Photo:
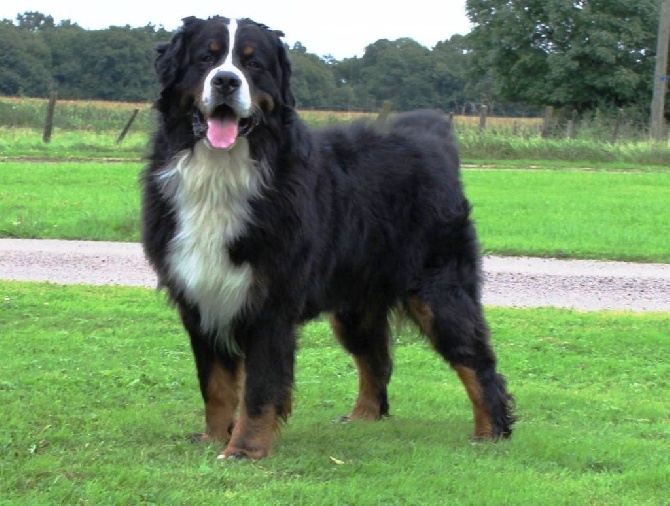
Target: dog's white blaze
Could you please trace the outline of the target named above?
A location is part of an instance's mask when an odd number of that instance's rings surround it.
[[[175,203],[177,227],[176,234],[170,243],[167,260],[170,276],[182,288],[187,299],[196,305],[200,312],[203,331],[215,333],[229,345],[229,325],[234,316],[245,307],[249,290],[253,282],[253,270],[249,264],[235,265],[230,259],[227,247],[244,232],[251,218],[249,200],[259,193],[263,180],[261,168],[250,158],[247,140],[242,137],[232,150],[209,150],[202,140],[195,145],[194,150],[181,153],[160,175],[164,193]]]
[[[233,19],[229,25],[229,49],[223,63],[210,71],[207,76],[204,82],[204,87],[202,95],[202,100],[208,114],[212,113],[215,106],[214,101],[211,82],[218,71],[225,71],[233,73],[240,79],[242,84],[236,94],[233,106],[237,115],[241,117],[248,117],[252,109],[252,102],[249,84],[241,69],[235,66],[233,62],[233,57],[235,48],[236,36],[238,26],[237,21]]]

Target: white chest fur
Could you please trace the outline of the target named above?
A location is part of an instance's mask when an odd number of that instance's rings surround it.
[[[211,150],[202,140],[196,145],[194,151],[181,154],[169,165],[161,175],[165,195],[172,200],[176,211],[176,233],[170,244],[167,260],[170,277],[183,291],[186,298],[197,306],[200,312],[202,331],[215,333],[220,338],[227,340],[229,325],[234,316],[245,307],[253,278],[252,268],[249,264],[234,265],[229,256],[228,247],[235,239],[244,233],[251,219],[249,201],[259,193],[264,178],[260,166],[250,159],[247,141],[240,137],[233,149],[227,151]]]

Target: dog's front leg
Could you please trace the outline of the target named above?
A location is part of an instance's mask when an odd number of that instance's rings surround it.
[[[280,432],[281,423],[286,421],[291,411],[291,400],[294,377],[294,367],[296,347],[296,341],[293,324],[281,323],[275,318],[263,318],[244,333],[245,377],[238,418],[228,445],[221,454],[220,458],[261,458],[269,456],[275,435]]]

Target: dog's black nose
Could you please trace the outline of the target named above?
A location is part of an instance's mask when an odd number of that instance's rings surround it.
[[[212,86],[225,95],[231,94],[240,88],[242,83],[241,79],[234,73],[229,71],[222,71],[217,72],[213,77],[211,82]]]

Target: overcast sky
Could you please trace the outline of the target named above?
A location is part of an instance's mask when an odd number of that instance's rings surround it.
[[[88,30],[129,25],[135,28],[151,24],[173,30],[181,25],[181,19],[190,15],[205,17],[216,14],[228,17],[247,17],[285,32],[285,40],[290,46],[299,41],[306,47],[308,52],[323,56],[330,54],[339,60],[350,57],[363,55],[366,46],[380,39],[394,40],[403,37],[409,37],[429,48],[455,34],[467,34],[470,30],[470,24],[465,14],[465,0],[410,0],[406,3],[357,0],[332,0],[326,3],[315,0],[246,0],[216,2],[212,0],[162,0],[157,1],[137,0],[109,0],[98,2],[86,2],[82,0],[0,0],[0,17],[15,20],[17,14],[29,11],[37,11],[53,17],[56,23],[68,19]]]

